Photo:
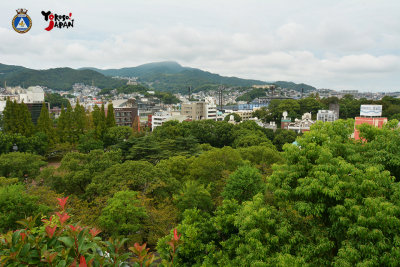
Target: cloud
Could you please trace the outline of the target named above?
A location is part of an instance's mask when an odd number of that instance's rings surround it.
[[[106,68],[130,67],[145,63],[166,60],[174,60],[186,66],[196,67],[224,75],[272,81],[277,80],[288,80],[308,83],[317,87],[340,89],[381,90],[395,90],[399,83],[400,57],[398,48],[400,44],[400,23],[397,17],[400,7],[397,1],[388,1],[388,7],[368,1],[364,3],[343,1],[324,3],[320,1],[272,1],[267,3],[259,1],[204,1],[166,2],[153,0],[145,3],[141,2],[126,6],[125,2],[116,0],[111,4],[103,0],[101,9],[85,2],[72,1],[53,10],[72,11],[76,18],[76,28],[68,30],[55,30],[49,33],[43,30],[44,23],[38,15],[34,19],[35,25],[39,25],[28,34],[18,35],[8,25],[0,24],[0,34],[2,41],[0,48],[0,62],[38,68],[62,67],[67,66],[77,68],[87,66]],[[52,1],[43,1],[47,9],[52,9]],[[6,10],[11,9],[11,4],[5,3]],[[32,16],[39,12],[31,8]],[[107,12],[107,7],[115,12]]]

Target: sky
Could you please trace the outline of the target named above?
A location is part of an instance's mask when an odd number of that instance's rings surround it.
[[[71,0],[67,1],[51,0],[20,0],[16,1],[1,1],[0,6],[0,63],[39,69],[62,67],[79,68],[83,67],[112,68],[132,67],[142,64],[161,61],[175,61],[184,66],[197,68],[226,76],[272,81],[282,80],[309,84],[319,88],[326,88],[338,90],[381,91],[400,91],[400,0],[369,1],[345,0],[229,0],[144,0],[140,1],[102,0]],[[44,20],[41,11],[51,11],[60,15],[72,13],[74,28],[45,30],[49,23]],[[32,20],[32,29],[24,34],[17,34],[10,25],[17,8],[26,8]]]

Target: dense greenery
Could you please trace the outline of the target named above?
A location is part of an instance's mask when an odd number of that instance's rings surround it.
[[[56,124],[50,120],[44,105],[39,121],[30,134],[23,135],[18,129],[8,128],[0,136],[0,188],[0,240],[0,266],[3,262],[36,266],[44,266],[53,261],[60,266],[92,261],[94,266],[113,264],[100,251],[115,256],[114,262],[142,260],[153,266],[397,266],[399,257],[398,242],[400,238],[400,131],[397,120],[390,121],[381,129],[366,125],[358,126],[362,140],[356,141],[350,137],[354,129],[354,119],[341,120],[331,123],[316,122],[309,131],[300,136],[286,130],[273,131],[259,126],[252,120],[235,124],[209,120],[186,122],[168,121],[151,133],[136,130],[131,127],[117,127],[110,116],[112,105],[106,115],[104,106],[97,107],[90,113],[86,113],[79,103],[74,109],[68,104]],[[283,101],[276,104],[276,109],[285,109],[294,114],[328,104],[317,98],[309,98],[297,101]],[[68,207],[58,210],[51,201],[60,196],[69,196]],[[391,98],[384,98],[381,103],[394,110],[398,102]],[[154,261],[146,246],[161,256],[161,263]],[[357,100],[346,97],[343,104],[350,108]],[[24,116],[10,114],[5,121],[20,119]],[[16,222],[31,216],[21,229]],[[46,159],[56,160],[58,155],[57,164],[47,164]],[[18,144],[18,152],[12,152],[13,143]],[[16,106],[9,100],[7,109]],[[267,110],[259,110],[260,114],[269,115]],[[81,225],[91,226],[85,229]]]
[[[278,81],[273,83],[278,87],[294,90],[300,92],[304,89],[304,92],[311,91],[315,91],[316,89],[315,87],[302,83],[298,84],[291,82],[282,81]]]
[[[236,101],[243,101],[250,102],[256,98],[261,97],[265,97],[266,95],[267,90],[266,89],[258,88],[254,88],[239,97],[236,98]]]
[[[6,81],[8,86],[16,86],[23,85],[24,87],[33,86],[43,86],[57,90],[71,90],[73,84],[78,83],[90,84],[94,83],[94,85],[100,88],[113,87],[118,87],[124,85],[126,82],[108,77],[92,70],[77,70],[69,68],[57,68],[45,70],[36,70],[13,66],[15,68],[3,68],[9,70],[0,75],[0,82],[2,85]]]
[[[60,107],[62,106],[67,106],[69,101],[64,97],[57,93],[47,93],[49,94],[45,94],[45,102],[49,103],[51,108],[56,107],[62,108]]]

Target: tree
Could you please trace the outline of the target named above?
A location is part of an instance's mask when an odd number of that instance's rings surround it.
[[[196,181],[187,181],[182,189],[179,193],[174,196],[175,202],[177,207],[181,213],[188,209],[193,209],[195,208],[203,211],[210,212],[212,211],[214,206],[212,200],[211,196],[207,189]]]
[[[116,126],[114,111],[114,110],[112,102],[110,102],[107,107],[107,113],[106,124],[107,128],[110,128]]]
[[[27,194],[23,185],[19,184],[14,184],[12,185],[0,186],[0,232],[3,232],[11,230],[15,230],[18,226],[15,222],[19,220],[23,219],[29,216],[32,216],[39,212],[46,213],[50,210],[48,206],[44,205],[37,205],[38,197],[32,196]]]
[[[13,153],[4,154],[0,155],[0,175],[9,178],[18,178],[22,183],[26,179],[32,179],[36,177],[40,172],[40,168],[47,164],[43,161],[43,157],[35,155],[29,153],[15,152]]]
[[[22,101],[21,105],[14,100],[13,102],[9,99],[7,99],[5,108],[3,113],[4,119],[4,130],[8,133],[18,133],[28,137],[32,135],[34,131],[34,126],[32,120],[31,115],[27,107]]]
[[[91,130],[84,134],[80,135],[78,145],[77,147],[80,152],[83,153],[88,153],[93,150],[99,149],[103,149],[104,145],[103,141],[99,140],[96,138],[94,130]]]
[[[104,106],[103,104],[101,110],[96,104],[93,109],[92,116],[93,122],[93,126],[95,130],[96,136],[96,138],[101,139],[103,138],[105,132],[107,127],[105,117]]]
[[[26,106],[23,102],[20,104],[18,104],[19,108],[19,112],[18,110],[17,113],[20,117],[18,118],[18,122],[20,123],[19,127],[20,129],[19,133],[20,133],[23,135],[28,137],[32,135],[34,131],[34,123],[33,125],[31,114],[28,109],[27,104]]]
[[[225,199],[234,199],[241,203],[248,200],[251,200],[253,196],[259,193],[263,193],[265,189],[265,184],[260,173],[256,168],[246,165],[238,168],[235,172],[231,174],[227,180],[226,185],[222,194]]]
[[[143,228],[143,224],[146,217],[147,217],[146,213],[145,208],[140,205],[140,201],[138,199],[138,193],[133,191],[122,191],[115,193],[113,197],[107,201],[107,206],[103,210],[99,218],[99,222],[100,226],[104,228],[107,232],[113,236],[119,236],[123,235],[125,236],[132,237],[139,234]]]
[[[64,105],[61,105],[61,112],[59,118],[57,122],[57,132],[58,136],[62,142],[66,142],[66,135],[65,130],[67,126],[67,120],[68,120],[65,109]]]
[[[88,197],[99,196],[106,196],[125,189],[141,192],[143,194],[149,193],[153,190],[153,186],[159,182],[157,174],[153,165],[145,161],[126,161],[121,164],[114,164],[101,172],[97,172],[87,189],[88,193]]]
[[[283,145],[287,143],[291,144],[292,143],[296,140],[297,135],[295,131],[288,130],[284,129],[277,129],[275,133],[275,136],[273,140],[273,143],[278,150],[281,151],[282,151]]]
[[[234,121],[238,123],[239,122],[243,119],[236,113],[232,113],[228,114],[226,117],[225,115],[224,121],[227,122],[229,121],[231,116],[235,117],[234,118]]]
[[[81,106],[78,99],[77,102],[73,112],[74,124],[73,124],[75,131],[74,135],[74,140],[78,140],[79,136],[79,135],[84,134],[84,132],[88,129],[87,124],[85,109],[82,105]]]
[[[52,121],[50,118],[48,109],[47,105],[43,101],[41,112],[37,122],[37,131],[42,132],[46,135],[51,144],[56,142],[56,136],[54,126]]]
[[[131,127],[127,126],[113,126],[115,127],[108,128],[104,136],[104,143],[106,147],[118,144],[128,140],[132,135],[133,134],[132,129]]]

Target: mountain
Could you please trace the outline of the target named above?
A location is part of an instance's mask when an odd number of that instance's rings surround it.
[[[133,67],[117,69],[111,69],[83,68],[79,69],[63,68],[58,68],[43,70],[35,70],[19,66],[8,65],[0,64],[0,83],[2,86],[6,80],[8,86],[15,86],[22,85],[26,87],[33,85],[39,85],[58,90],[70,90],[75,83],[83,83],[89,85],[93,82],[96,87],[109,89],[118,88],[126,84],[126,80],[114,79],[113,76],[130,77],[137,77],[139,83],[145,84],[150,87],[158,91],[175,92],[187,92],[188,86],[191,86],[193,92],[205,91],[215,89],[222,85],[230,87],[250,87],[255,84],[261,85],[273,83],[257,80],[245,79],[223,76],[198,69],[182,66],[176,62],[168,61],[163,62],[150,63]],[[309,85],[290,82],[279,81],[272,84],[284,88],[294,89],[300,92],[303,87],[305,91],[314,90],[315,88]]]
[[[97,71],[105,75],[112,76],[134,77],[138,77],[139,82],[145,83],[155,89],[160,91],[179,92],[187,92],[187,87],[192,86],[194,92],[218,88],[219,85],[234,86],[240,86],[247,87],[256,84],[269,84],[266,82],[257,80],[243,79],[235,77],[225,77],[195,68],[184,67],[176,62],[167,61],[165,62],[150,63],[131,68],[113,69],[108,69],[104,70],[92,68],[83,68]]]
[[[35,70],[17,66],[0,64],[0,83],[2,86],[6,80],[8,86],[15,86],[22,85],[25,87],[37,85],[43,86],[57,90],[70,90],[75,83],[83,83],[89,85],[93,83],[100,88],[113,87],[118,87],[127,83],[123,81],[114,79],[92,70],[77,70],[69,68],[57,68],[45,70]]]
[[[302,83],[298,84],[291,82],[282,81],[281,81],[274,82],[274,84],[279,87],[294,90],[300,92],[301,92],[302,88],[304,89],[304,92],[316,90],[316,88],[312,86]]]

